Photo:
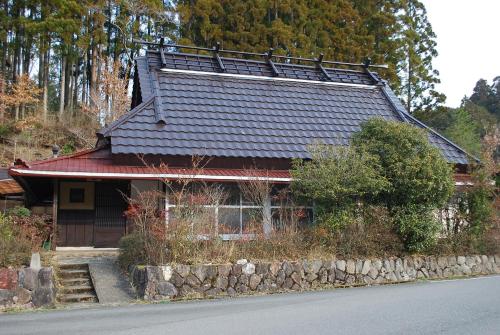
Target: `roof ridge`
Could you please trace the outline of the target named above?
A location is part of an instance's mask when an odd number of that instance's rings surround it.
[[[135,115],[146,107],[153,101],[155,100],[155,95],[152,95],[131,110],[129,111],[113,122],[107,127],[104,128],[97,132],[97,134],[100,134],[105,137],[108,136],[111,131],[115,129],[130,118]]]
[[[213,60],[213,56],[211,55],[195,53],[191,53],[175,51],[167,51],[164,55],[188,56],[192,56],[209,60]],[[218,56],[221,60],[246,62],[262,64],[267,65],[266,60],[238,58],[236,57]],[[297,63],[288,63],[276,61],[272,61],[274,65],[281,65],[291,67],[307,68],[312,69],[316,69],[315,65],[309,65]],[[337,67],[324,67],[325,70],[340,71],[344,71],[361,74],[365,74],[364,70],[359,70],[349,69]],[[160,50],[149,49],[145,52],[150,53],[160,54]],[[352,64],[348,65],[347,64],[339,64],[342,66],[358,66],[362,64]],[[135,59],[142,58],[147,58],[147,56],[142,56]],[[307,61],[309,60],[304,57],[303,61]],[[295,59],[295,57],[289,57],[289,59]],[[328,64],[328,62],[324,62],[323,64]],[[311,58],[309,61],[313,61]]]

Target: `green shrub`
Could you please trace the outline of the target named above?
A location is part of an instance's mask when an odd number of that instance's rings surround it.
[[[394,231],[398,233],[407,250],[414,251],[421,251],[430,246],[436,238],[440,226],[433,217],[433,212],[446,204],[454,191],[453,171],[439,151],[429,143],[426,132],[408,124],[377,119],[371,119],[361,125],[361,130],[353,136],[350,147],[339,147],[320,145],[312,147],[310,161],[295,161],[291,172],[293,177],[292,188],[297,197],[315,204],[318,222],[335,236],[351,230],[363,235],[363,223],[367,217],[367,213],[361,210],[365,207],[385,207],[388,214],[387,236],[393,236]],[[348,244],[348,239],[343,238],[344,242],[336,242],[336,249],[353,250]]]
[[[146,261],[145,249],[143,240],[140,234],[136,233],[131,233],[121,238],[119,242],[119,248],[120,250],[118,260],[121,267],[127,270],[131,265],[144,264]]]
[[[10,217],[0,213],[0,267],[17,266],[29,264],[31,253],[31,240],[21,231],[20,227],[16,225]]]
[[[431,210],[417,206],[410,206],[399,208],[393,211],[393,220],[396,228],[407,250],[411,252],[422,252],[427,250],[434,245],[437,240],[438,234],[442,226],[437,219]]]
[[[71,141],[69,142],[64,144],[61,149],[61,154],[64,155],[70,154],[74,152],[75,152],[76,149],[73,141]]]
[[[27,208],[19,206],[16,206],[9,211],[9,215],[21,217],[28,217],[31,215],[31,211]]]
[[[378,201],[387,205],[389,209],[394,207],[417,206],[422,206],[431,210],[436,208],[440,208],[447,203],[454,191],[453,169],[443,157],[437,148],[430,144],[424,131],[409,124],[393,121],[387,121],[375,118],[363,123],[360,131],[353,136],[352,144],[357,150],[368,153],[377,157],[379,164],[379,173],[389,181],[390,185],[376,196]]]
[[[342,218],[336,219],[331,216],[335,214],[345,216],[352,216],[346,212],[353,210],[359,201],[367,201],[377,195],[388,187],[388,181],[379,173],[378,160],[375,156],[365,152],[359,152],[350,147],[339,147],[323,145],[315,145],[310,148],[312,160],[308,161],[295,160],[291,172],[293,177],[292,188],[294,195],[299,199],[314,203],[319,216],[331,222],[332,227],[338,225],[334,221],[344,220]]]

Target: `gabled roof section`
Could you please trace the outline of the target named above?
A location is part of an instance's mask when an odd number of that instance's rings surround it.
[[[468,164],[470,155],[454,144],[407,114],[406,110],[387,83],[366,68],[360,71],[322,67],[320,63],[315,66],[281,63],[269,63],[264,61],[172,52],[170,53],[148,50],[145,57],[136,59],[137,68],[143,102],[122,118],[99,133],[110,139],[112,154],[197,155],[221,157],[237,157],[303,159],[311,158],[307,146],[316,142],[347,145],[352,134],[360,130],[361,123],[374,117],[411,123],[428,131],[431,143],[438,147],[449,162],[457,164]]]

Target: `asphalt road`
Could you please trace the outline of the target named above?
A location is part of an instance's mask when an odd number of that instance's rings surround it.
[[[243,335],[248,334],[371,334],[500,334],[500,275],[473,279],[405,284],[392,286],[340,289],[328,291],[215,300],[183,302],[148,305],[142,304],[125,306],[23,313],[0,315],[0,334],[48,334],[52,335],[103,334],[219,334]]]

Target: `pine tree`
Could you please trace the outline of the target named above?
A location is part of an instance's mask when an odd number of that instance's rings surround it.
[[[395,88],[405,102],[408,111],[412,113],[418,110],[430,110],[443,103],[446,97],[435,90],[435,84],[439,83],[439,72],[433,68],[432,63],[433,58],[437,56],[435,34],[427,18],[426,10],[423,4],[417,0],[401,0],[398,14],[398,18],[401,28],[401,32],[398,37],[401,39],[401,50],[403,57],[399,62],[400,76],[402,80],[400,89]]]

